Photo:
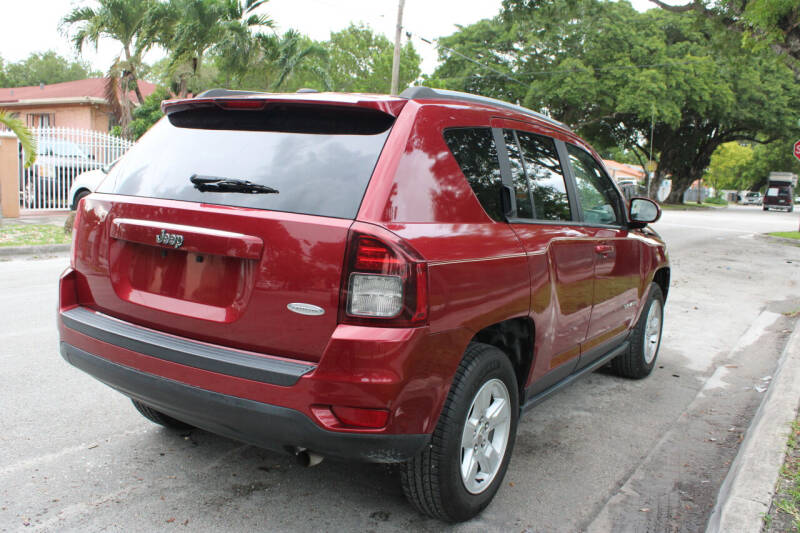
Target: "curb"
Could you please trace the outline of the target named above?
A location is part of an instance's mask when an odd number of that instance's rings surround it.
[[[800,246],[800,239],[788,238],[770,235],[768,234],[760,234],[765,238],[774,242],[778,242],[790,245]]]
[[[770,509],[780,469],[784,462],[787,440],[790,433],[790,425],[797,415],[800,396],[800,328],[795,328],[783,351],[771,385],[752,421],[742,444],[721,487],[705,533],[753,532],[762,531],[763,517]]]
[[[63,252],[67,252],[70,250],[71,244],[56,244],[54,245],[42,245],[18,246],[0,247],[0,257],[7,257],[25,255],[32,255],[47,254]]]

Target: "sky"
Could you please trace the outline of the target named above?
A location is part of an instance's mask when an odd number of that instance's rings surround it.
[[[294,28],[316,40],[327,40],[331,32],[341,30],[353,22],[362,22],[394,41],[398,0],[271,0],[258,10],[272,17],[279,32]],[[59,20],[74,7],[94,4],[93,0],[0,0],[4,13],[0,21],[0,55],[7,63],[26,59],[32,53],[55,49],[60,55],[70,58],[77,57],[70,42],[59,30]],[[422,72],[431,73],[437,65],[437,52],[435,47],[422,41],[420,37],[428,39],[449,35],[458,29],[456,25],[467,25],[484,18],[492,17],[500,11],[501,0],[406,0],[403,21],[404,31],[412,33],[412,42],[422,57]],[[93,46],[86,47],[81,57],[98,70],[104,73],[121,50],[115,41],[103,40],[96,51]],[[647,0],[633,0],[632,4],[640,11],[653,7]],[[164,53],[160,51],[153,51],[144,59],[149,62],[157,61]]]

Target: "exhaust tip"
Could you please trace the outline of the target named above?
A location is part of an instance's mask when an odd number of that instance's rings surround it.
[[[319,464],[324,460],[323,456],[302,448],[297,448],[295,452],[295,456],[297,461],[300,466],[307,467],[311,467],[315,466]]]

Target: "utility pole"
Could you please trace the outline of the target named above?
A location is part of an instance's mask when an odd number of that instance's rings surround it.
[[[400,58],[401,47],[402,21],[405,0],[399,0],[396,30],[394,52],[392,69],[391,90],[391,95],[397,95],[398,93]]]

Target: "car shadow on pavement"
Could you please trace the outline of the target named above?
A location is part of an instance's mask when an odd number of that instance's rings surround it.
[[[423,530],[440,531],[447,528],[446,524],[421,516],[406,502],[400,486],[398,466],[394,465],[348,462],[326,459],[315,467],[302,467],[293,456],[274,452],[238,442],[198,429],[178,431],[157,427],[143,436],[137,455],[141,458],[140,465],[152,465],[152,470],[138,473],[150,484],[164,488],[177,485],[181,490],[163,490],[161,500],[193,516],[175,516],[176,522],[228,523],[233,519],[245,525],[255,526],[267,522],[270,526],[286,530],[308,531],[319,528],[326,529],[368,530],[378,528],[382,530]]]

